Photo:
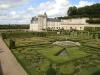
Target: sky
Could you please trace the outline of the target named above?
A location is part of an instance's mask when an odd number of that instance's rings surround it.
[[[79,7],[83,7],[87,5],[91,5],[96,3],[100,3],[100,0],[0,0],[0,24],[29,24],[32,17],[36,16],[40,14],[43,14],[45,11],[49,17],[54,17],[63,16],[67,15],[67,11],[69,7],[74,6]]]

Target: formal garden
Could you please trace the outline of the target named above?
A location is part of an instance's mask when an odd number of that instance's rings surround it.
[[[63,32],[59,34],[56,33],[58,32],[18,32],[2,33],[2,36],[5,42],[15,56],[16,58],[26,71],[29,75],[100,75],[100,38],[99,40],[100,36],[99,33],[93,33],[81,31],[77,32],[79,31],[70,32],[66,31],[68,32]]]

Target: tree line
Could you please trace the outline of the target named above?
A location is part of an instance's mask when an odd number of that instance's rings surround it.
[[[70,16],[75,16],[84,17],[88,17],[92,18],[90,17],[95,18],[100,18],[100,3],[96,3],[98,4],[94,4],[90,6],[87,6],[78,8],[75,6],[69,8],[67,13],[69,17]]]
[[[28,24],[24,24],[18,25],[20,24],[15,24],[3,25],[4,24],[0,25],[0,29],[29,29],[29,25]]]
[[[77,18],[87,17],[90,18],[100,18],[100,3],[97,3],[90,6],[87,6],[78,8],[75,6],[69,7],[68,12],[67,10],[67,15],[69,16],[59,17],[56,18],[60,19],[64,19]]]

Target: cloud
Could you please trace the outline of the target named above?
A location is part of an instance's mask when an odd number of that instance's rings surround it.
[[[28,3],[30,0],[4,0],[2,1],[0,0],[0,23],[16,23],[14,22],[19,23],[27,23],[25,22],[29,23],[29,18],[27,17],[31,17],[26,14],[20,13],[19,13],[16,11],[20,9],[16,9],[19,7],[19,8],[24,5]],[[24,10],[24,12],[25,12],[25,11]]]
[[[4,1],[0,1],[0,10],[7,10],[8,9],[17,7],[28,2],[30,0],[2,0]]]
[[[69,0],[50,0],[48,1],[43,3],[39,3],[41,4],[35,8],[33,7],[34,8],[30,7],[29,9],[31,12],[31,9],[33,13],[42,14],[45,12],[47,12],[48,16],[51,17],[62,16],[66,15],[68,9],[70,5],[69,2]],[[35,11],[34,12],[34,10],[35,10]]]
[[[87,0],[81,0],[78,5],[75,6],[79,7],[83,7],[88,5],[89,6],[93,4],[95,2],[90,2]]]
[[[10,7],[10,5],[8,4],[1,4],[0,7],[0,11],[2,9],[6,9]]]
[[[30,0],[4,0],[2,1],[0,0],[0,23],[30,23],[31,18],[36,15],[36,16],[40,14],[43,14],[45,11],[49,17],[52,17],[63,16],[67,15],[67,11],[70,6],[73,6],[70,4],[70,0],[47,0],[46,2],[42,2],[38,4],[36,5],[38,6],[34,6],[31,2],[30,5],[26,5],[30,2],[32,1]],[[79,4],[75,5],[78,7],[82,7],[84,6],[93,4],[93,2],[91,2],[84,0],[80,0]],[[24,7],[25,5],[25,9]]]
[[[0,19],[8,20],[7,19],[10,21],[12,20],[14,24],[15,22],[19,23],[27,23],[25,22],[30,23],[30,21],[32,17],[33,16],[35,16],[33,14],[37,15],[42,14],[45,12],[47,12],[48,16],[51,17],[64,16],[67,12],[67,10],[69,6],[68,0],[64,0],[60,1],[56,0],[48,0],[50,1],[40,3],[37,7],[35,7],[31,6],[24,11],[19,11],[21,12],[12,11],[8,13],[10,14],[6,16],[2,16]]]
[[[18,14],[14,11],[10,12],[11,15],[15,15]]]

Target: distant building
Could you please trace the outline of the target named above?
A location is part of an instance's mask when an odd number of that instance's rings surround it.
[[[50,29],[51,30],[59,30],[60,29],[69,30],[73,29],[78,30],[84,30],[85,27],[94,27],[94,25],[93,25],[88,24],[86,21],[88,18],[80,18],[66,19],[60,19],[62,20],[55,18],[48,18],[47,14],[45,12],[44,15],[38,15],[38,17],[33,17],[31,21],[30,27],[30,31],[42,31]],[[98,25],[95,25],[96,26],[98,27]],[[100,28],[100,25],[99,26]]]

